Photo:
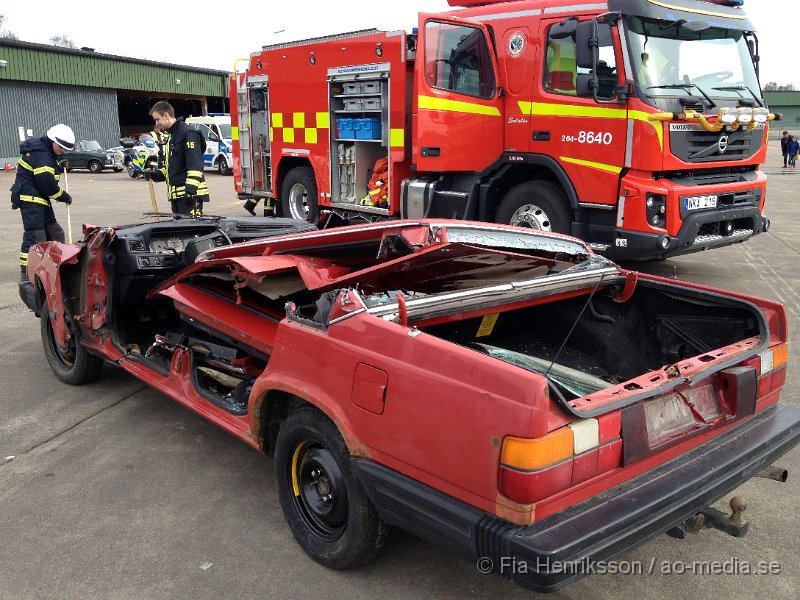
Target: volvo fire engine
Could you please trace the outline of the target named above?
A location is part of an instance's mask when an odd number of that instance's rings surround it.
[[[758,167],[765,159],[769,122],[781,116],[769,113],[758,80],[758,40],[739,0],[530,0],[526,1],[448,0],[454,11],[422,15],[414,32],[368,30],[267,46],[251,55],[246,69],[231,78],[235,184],[241,198],[261,199],[279,215],[302,218],[319,226],[362,220],[439,217],[505,223],[576,235],[616,260],[658,259],[738,243],[768,229],[769,221],[764,215],[766,176]]]

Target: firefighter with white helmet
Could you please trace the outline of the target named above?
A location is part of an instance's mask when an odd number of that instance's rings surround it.
[[[45,136],[28,139],[20,144],[20,155],[15,182],[11,189],[11,197],[12,209],[19,209],[22,217],[24,231],[19,260],[20,264],[22,282],[27,280],[26,272],[29,247],[35,243],[53,240],[63,242],[65,238],[64,231],[58,223],[51,204],[53,200],[71,205],[72,197],[58,185],[62,168],[58,163],[58,157],[65,152],[73,149],[75,144],[75,134],[68,125],[58,124],[51,127]]]

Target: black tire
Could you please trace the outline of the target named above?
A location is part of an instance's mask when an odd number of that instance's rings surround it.
[[[313,171],[310,167],[296,167],[287,174],[281,189],[281,200],[282,216],[300,219],[315,225],[319,223],[318,194]]]
[[[99,173],[103,170],[103,166],[99,161],[93,160],[88,163],[88,168],[90,172],[95,173]]]
[[[571,229],[571,218],[567,200],[562,189],[558,184],[547,181],[533,181],[520,184],[511,189],[501,202],[496,215],[495,222],[569,234]]]
[[[335,426],[323,413],[312,407],[303,407],[291,413],[284,422],[277,437],[275,453],[275,471],[279,499],[286,520],[295,538],[309,556],[324,566],[335,569],[348,569],[367,562],[377,555],[388,534],[388,527],[379,517],[360,482],[352,473],[348,449]]]
[[[68,324],[71,334],[66,348],[60,348],[54,338],[52,324],[45,304],[40,320],[41,337],[45,356],[52,371],[59,380],[70,385],[80,385],[94,381],[100,377],[104,360],[89,353],[78,341],[72,324]]]
[[[220,157],[217,162],[217,166],[219,174],[224,176],[231,174],[231,170],[228,165],[227,161],[225,157]]]

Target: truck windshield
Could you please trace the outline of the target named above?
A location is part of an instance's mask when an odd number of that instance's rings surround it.
[[[671,22],[630,16],[626,17],[634,74],[642,92],[652,98],[681,95],[701,95],[707,98],[735,100],[739,98],[760,101],[760,97],[753,97],[761,92],[743,31],[713,27],[697,28],[695,23],[680,21]]]

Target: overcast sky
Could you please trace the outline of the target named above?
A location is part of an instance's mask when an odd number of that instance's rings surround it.
[[[248,56],[263,45],[368,28],[410,30],[418,24],[417,13],[450,10],[446,0],[315,0],[311,1],[239,0],[217,3],[109,0],[79,7],[74,0],[40,0],[36,2],[0,0],[0,13],[6,16],[5,28],[23,41],[47,43],[52,36],[65,35],[79,46],[93,47],[97,52],[231,71],[235,59]],[[800,5],[799,0],[745,0],[745,8],[759,33],[761,56],[761,82],[791,83],[800,91],[800,53],[797,42]]]

